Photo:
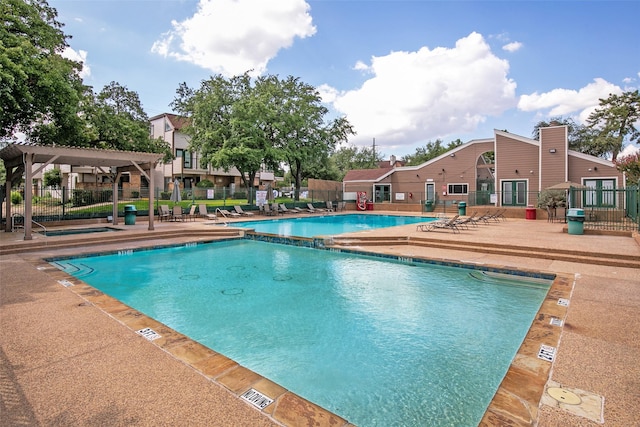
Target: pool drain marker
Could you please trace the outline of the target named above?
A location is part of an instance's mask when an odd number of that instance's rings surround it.
[[[563,325],[563,320],[555,317],[551,317],[550,322],[551,325],[553,326],[557,326],[562,327]]]
[[[569,300],[564,298],[559,298],[557,304],[564,307],[568,307],[569,303]]]
[[[150,328],[146,328],[136,331],[136,332],[141,335],[145,338],[150,341],[152,341],[156,339],[161,338],[161,335],[160,335],[152,329]]]
[[[252,388],[241,395],[241,398],[250,403],[261,410],[273,402],[273,399],[269,398],[258,391]]]
[[[582,399],[576,394],[572,392],[562,388],[558,387],[551,387],[547,389],[547,393],[553,398],[559,402],[571,405],[578,405],[582,403]]]
[[[540,359],[550,362],[553,362],[555,357],[556,349],[555,347],[549,346],[542,344],[540,347],[537,357]]]
[[[64,286],[65,287],[69,287],[74,285],[73,283],[68,280],[64,279],[66,280],[58,280],[58,283]]]

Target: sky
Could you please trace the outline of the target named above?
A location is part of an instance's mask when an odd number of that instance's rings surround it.
[[[492,138],[495,128],[530,138],[536,123],[559,116],[583,123],[602,98],[640,88],[640,1],[590,0],[506,0],[500,1],[410,0],[49,0],[70,39],[65,56],[83,62],[83,81],[97,92],[113,81],[137,93],[148,116],[172,112],[170,105],[181,82],[194,89],[212,76],[220,74],[229,77],[251,70],[252,75],[293,76],[317,88],[330,112],[327,119],[345,116],[358,132],[349,139],[349,144],[371,147],[375,143],[377,153],[400,158],[431,142]]]

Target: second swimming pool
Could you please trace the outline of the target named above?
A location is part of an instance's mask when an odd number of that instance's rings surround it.
[[[418,223],[432,221],[436,218],[413,216],[385,215],[346,214],[337,215],[309,216],[290,218],[284,217],[280,219],[234,222],[233,226],[255,229],[257,233],[268,233],[283,236],[312,237],[322,235],[335,235],[343,233]]]
[[[242,240],[55,261],[56,265],[89,284],[329,410],[360,426],[477,426],[549,289],[549,284],[531,279],[520,280],[469,269],[407,263],[359,255]]]

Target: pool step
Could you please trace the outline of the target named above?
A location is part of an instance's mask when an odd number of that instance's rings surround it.
[[[130,241],[167,239],[178,238],[191,238],[195,237],[214,238],[219,238],[238,237],[242,236],[242,231],[237,229],[218,227],[213,227],[206,229],[186,229],[130,231],[126,230],[109,233],[99,233],[98,237],[94,234],[88,234],[42,238],[25,241],[5,242],[0,247],[0,256],[3,255],[54,249],[94,245],[99,246],[107,244],[132,242]]]
[[[414,237],[409,236],[385,237],[364,236],[360,237],[348,236],[350,237],[334,237],[333,245],[337,247],[342,246],[346,247],[353,246],[386,246],[411,245],[431,248],[455,250],[495,254],[499,255],[520,256],[543,259],[599,265],[623,267],[628,268],[640,268],[640,257],[631,255],[573,251],[551,250],[535,247],[517,246],[459,241],[444,240],[432,238]]]

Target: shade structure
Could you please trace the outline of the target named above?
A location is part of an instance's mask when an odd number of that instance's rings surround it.
[[[181,201],[181,195],[179,183],[178,179],[175,179],[173,189],[170,197],[170,201],[177,203]]]
[[[571,188],[584,189],[589,188],[585,186],[584,185],[569,181],[565,181],[546,188],[548,190],[567,190]]]

